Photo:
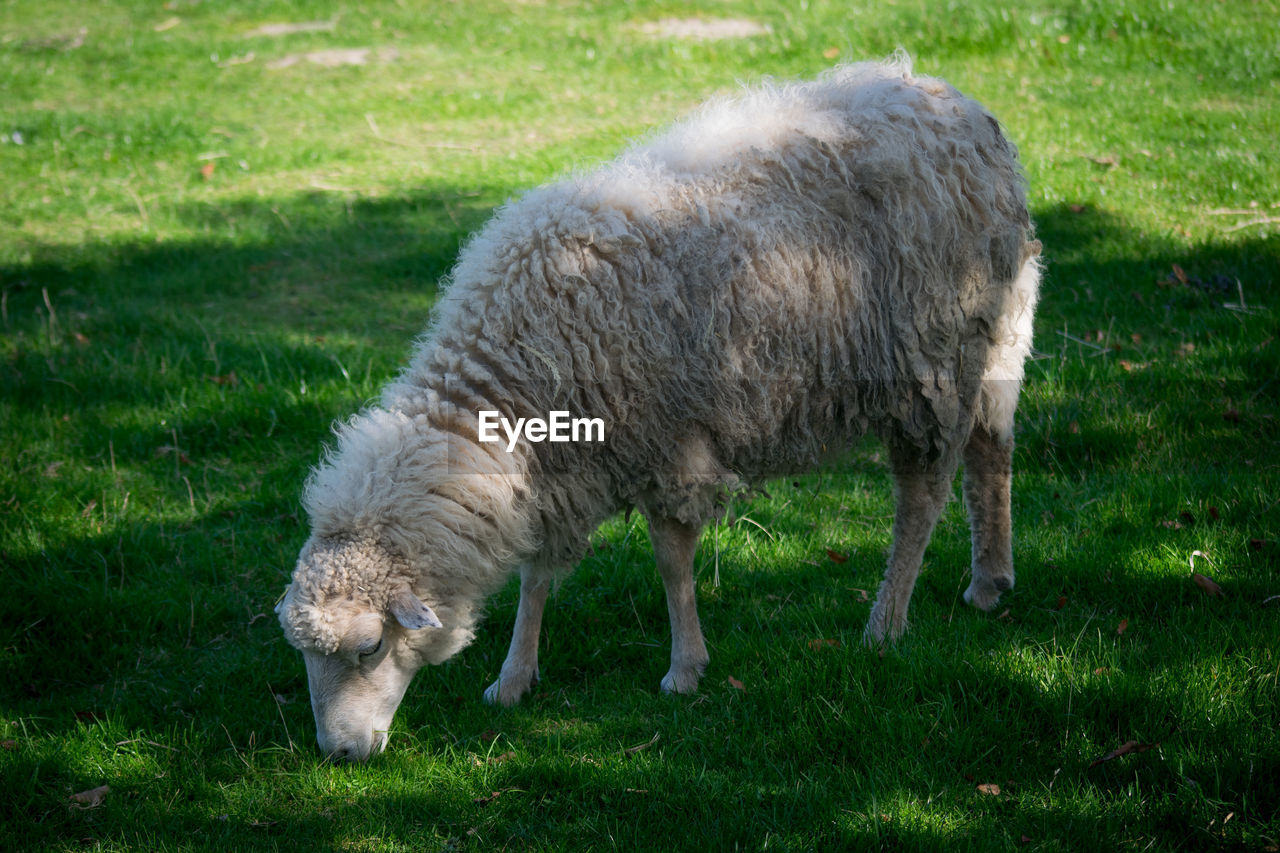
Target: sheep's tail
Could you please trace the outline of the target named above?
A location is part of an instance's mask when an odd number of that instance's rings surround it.
[[[1022,247],[1021,267],[1007,296],[1005,305],[996,325],[993,344],[988,353],[978,413],[979,424],[1004,441],[1012,440],[1013,421],[1024,375],[1024,364],[1031,351],[1034,313],[1037,301],[1041,274],[1041,243],[1033,239]]]

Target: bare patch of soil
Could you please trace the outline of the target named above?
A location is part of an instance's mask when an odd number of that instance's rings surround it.
[[[770,34],[770,28],[757,22],[746,19],[707,19],[685,18],[665,18],[643,24],[640,28],[641,32],[659,37],[698,41],[706,41],[736,38],[746,38]]]

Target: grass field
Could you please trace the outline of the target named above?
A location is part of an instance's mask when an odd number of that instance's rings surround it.
[[[0,0],[0,850],[981,849],[1277,850],[1280,843],[1280,305],[1280,54],[1275,0],[759,2],[272,2]],[[828,470],[778,482],[705,539],[698,560],[700,607],[713,661],[697,697],[666,697],[667,614],[641,520],[613,519],[594,536],[594,553],[557,589],[542,639],[542,684],[520,708],[493,710],[480,697],[501,663],[514,617],[514,586],[495,599],[478,642],[449,663],[419,674],[399,713],[388,753],[364,767],[331,767],[319,760],[301,657],[286,645],[271,611],[306,534],[297,496],[335,421],[374,398],[424,324],[460,243],[508,196],[616,153],[629,139],[748,79],[810,75],[840,60],[882,57],[898,47],[992,108],[1021,149],[1048,268],[1019,422],[1014,505],[1018,587],[992,616],[962,604],[969,539],[961,503],[949,506],[928,553],[905,641],[880,658],[858,645],[885,557],[892,509],[885,459],[871,442]],[[666,19],[753,21],[758,34],[699,41],[666,31]]]

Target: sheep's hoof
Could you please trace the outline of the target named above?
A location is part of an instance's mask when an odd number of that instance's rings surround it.
[[[965,602],[983,611],[990,611],[996,606],[1003,592],[1012,588],[1014,584],[1013,578],[1009,576],[998,576],[981,582],[975,579],[966,590],[963,595]]]
[[[906,630],[906,618],[898,618],[887,615],[887,608],[881,608],[874,605],[863,635],[863,643],[867,648],[877,651],[882,655],[887,647],[891,646],[899,640]]]
[[[892,638],[887,637],[883,631],[873,631],[869,624],[863,633],[863,645],[869,650],[874,652],[880,657],[884,657],[887,651],[893,647],[896,637]]]
[[[664,694],[691,694],[696,692],[702,675],[710,660],[704,659],[690,663],[672,666],[661,682],[661,689]]]
[[[484,699],[487,704],[505,707],[511,707],[518,703],[521,699],[532,687],[538,683],[538,675],[536,671],[530,676],[505,678],[501,676],[484,690]]]
[[[697,691],[701,675],[699,671],[691,669],[678,670],[672,669],[661,680],[661,689],[664,694],[691,694]]]

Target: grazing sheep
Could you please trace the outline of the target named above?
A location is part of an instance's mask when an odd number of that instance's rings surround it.
[[[940,80],[913,76],[905,57],[886,63],[842,66],[811,82],[762,86],[718,102],[597,170],[532,192],[507,206],[465,247],[426,336],[380,403],[339,428],[336,448],[312,475],[303,496],[313,529],[278,611],[287,637],[305,656],[321,750],[337,759],[362,760],[385,747],[388,726],[411,678],[423,664],[443,662],[471,642],[485,600],[519,567],[522,585],[511,650],[485,698],[507,706],[536,682],[539,629],[551,579],[581,558],[591,533],[607,516],[634,505],[647,517],[672,623],[671,666],[661,683],[664,692],[691,693],[709,660],[696,613],[692,564],[701,529],[719,514],[727,495],[760,478],[806,469],[872,430],[888,445],[898,504],[888,565],[864,635],[874,647],[899,637],[924,551],[962,458],[973,548],[968,602],[986,610],[1013,584],[1010,521],[1012,428],[1037,296],[1040,269],[1015,152],[987,111]],[[481,442],[481,412],[495,412],[512,423],[557,411],[604,419],[606,436],[596,442]]]

